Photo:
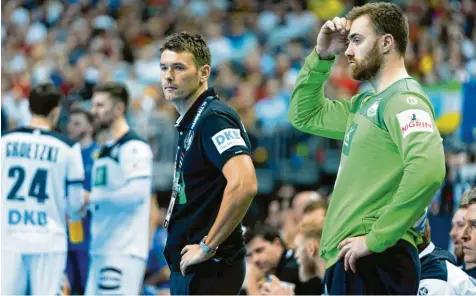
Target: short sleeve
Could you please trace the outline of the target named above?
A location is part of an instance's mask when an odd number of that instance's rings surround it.
[[[69,185],[84,185],[84,169],[82,157],[80,144],[76,142],[72,147],[70,151],[70,155],[68,159],[67,166],[67,178],[66,183]]]
[[[132,140],[124,144],[121,148],[119,159],[120,165],[123,171],[124,177],[126,181],[130,181],[134,179],[149,178],[152,176],[152,152],[150,147],[147,143],[140,141],[136,140]]]
[[[206,154],[206,157],[221,171],[226,162],[233,157],[242,154],[246,154],[250,155],[250,146],[248,137],[244,128],[239,119],[230,114],[218,114],[214,113],[204,118],[200,127],[201,131],[201,142]]]

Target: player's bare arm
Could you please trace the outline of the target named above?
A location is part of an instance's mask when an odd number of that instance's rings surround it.
[[[253,164],[249,155],[238,155],[227,161],[222,170],[227,182],[218,215],[204,242],[210,249],[216,249],[232,232],[242,220],[257,192],[257,181]],[[188,245],[183,248],[182,252],[181,269],[183,274],[185,274],[186,268],[191,265],[205,261],[211,258],[214,254],[207,254],[201,249],[199,245]]]

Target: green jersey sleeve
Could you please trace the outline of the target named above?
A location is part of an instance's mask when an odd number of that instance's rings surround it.
[[[336,139],[343,140],[345,135],[347,120],[350,114],[351,105],[351,101],[347,100],[330,100],[324,97],[324,83],[328,78],[334,61],[320,60],[315,48],[310,55],[306,58],[305,63],[298,75],[295,87],[292,94],[291,99],[290,109],[288,113],[288,118],[293,126],[297,129],[304,132],[320,136]]]
[[[390,136],[396,145],[403,161],[404,167],[399,185],[393,196],[390,204],[373,225],[366,238],[366,245],[374,252],[381,252],[395,244],[414,224],[422,215],[442,183],[445,175],[445,161],[442,140],[436,126],[431,105],[424,98],[411,94],[399,93],[390,99],[383,111],[383,120]]]

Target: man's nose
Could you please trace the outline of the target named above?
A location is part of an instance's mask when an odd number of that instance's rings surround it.
[[[346,50],[345,51],[345,55],[348,57],[353,57],[354,55],[354,53],[351,45],[350,42]]]

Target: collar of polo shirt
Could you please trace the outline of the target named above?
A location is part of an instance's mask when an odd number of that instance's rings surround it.
[[[213,88],[208,88],[206,91],[201,94],[187,111],[185,114],[180,116],[177,120],[175,126],[178,128],[190,128],[191,125],[195,115],[202,102],[208,97],[211,96],[215,97],[217,96]]]

